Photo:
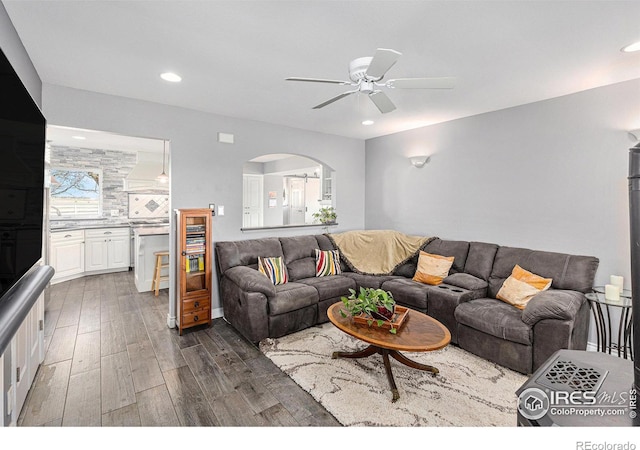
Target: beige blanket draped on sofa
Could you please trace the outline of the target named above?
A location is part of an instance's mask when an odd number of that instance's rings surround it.
[[[422,246],[434,238],[421,236],[413,236],[391,230],[358,230],[332,234],[327,234],[339,251],[341,257],[350,267],[353,271],[363,274],[388,275],[392,273],[394,269],[408,260],[416,254]]]

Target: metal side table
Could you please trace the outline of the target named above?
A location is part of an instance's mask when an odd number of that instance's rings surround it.
[[[620,294],[620,300],[616,301],[605,299],[605,286],[596,286],[592,288],[593,293],[586,294],[596,325],[598,351],[611,354],[615,348],[612,341],[611,314],[613,308],[621,308],[618,330],[617,343],[617,355],[633,360],[632,335],[632,329],[633,325],[632,316],[632,295],[631,290],[624,289]]]

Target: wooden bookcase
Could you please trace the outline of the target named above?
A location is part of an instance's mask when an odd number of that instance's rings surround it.
[[[179,334],[182,335],[183,329],[204,324],[211,324],[211,289],[212,265],[211,217],[212,213],[210,209],[204,208],[202,209],[181,209],[177,211],[178,241],[178,250],[177,254],[179,259],[178,270],[178,318]]]

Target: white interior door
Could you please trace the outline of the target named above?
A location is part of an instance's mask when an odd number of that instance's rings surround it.
[[[294,225],[305,224],[305,180],[302,178],[291,177],[288,178],[289,190],[289,224]]]
[[[259,227],[263,226],[263,177],[260,175],[243,175],[243,227],[247,228],[254,227]]]
[[[321,193],[320,178],[307,178],[306,182],[305,197],[305,219],[306,223],[313,223],[314,219],[313,214],[319,211],[320,207]]]

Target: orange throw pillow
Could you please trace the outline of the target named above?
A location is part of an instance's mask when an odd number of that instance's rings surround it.
[[[447,277],[454,260],[454,257],[448,257],[432,254],[420,250],[417,269],[412,280],[422,283],[433,285],[437,285],[442,283],[443,279]]]
[[[516,265],[513,270],[511,275],[506,279],[495,297],[520,309],[524,309],[531,298],[538,293],[547,290],[551,285],[552,279],[539,276],[523,269],[520,266]]]

